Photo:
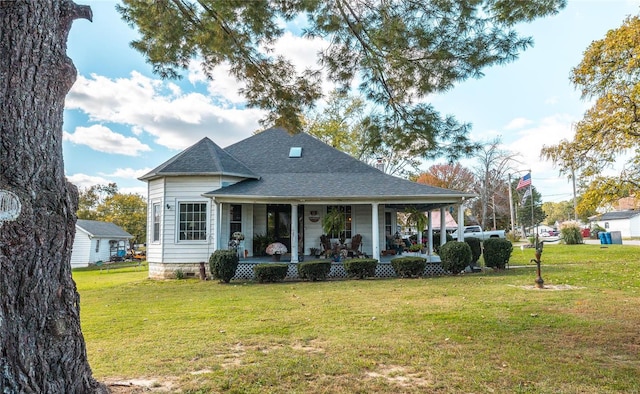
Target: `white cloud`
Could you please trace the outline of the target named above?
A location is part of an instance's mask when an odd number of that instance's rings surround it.
[[[67,97],[66,108],[81,110],[87,114],[92,122],[109,122],[129,125],[137,136],[143,131],[154,136],[156,143],[172,149],[184,149],[207,135],[222,147],[248,137],[259,127],[258,121],[265,113],[257,109],[236,108],[217,104],[213,98],[197,93],[174,95],[178,90],[159,80],[151,79],[133,71],[130,78],[111,79],[93,74],[90,79],[80,76]]]
[[[141,176],[146,174],[152,170],[152,168],[149,167],[140,169],[126,168],[118,168],[112,174],[98,173],[102,176],[113,178],[133,179],[137,179]]]
[[[78,173],[79,174],[67,175],[67,180],[77,187],[82,190],[98,184],[105,185],[109,184],[111,181],[103,177],[84,174]]]
[[[533,121],[522,117],[518,117],[518,118],[513,119],[503,128],[506,130],[516,130],[521,129],[532,124],[534,122]]]
[[[132,137],[126,137],[120,134],[114,132],[107,127],[100,125],[93,125],[89,127],[77,127],[74,133],[63,132],[63,139],[72,142],[76,144],[85,145],[97,151],[114,154],[118,154],[130,156],[138,156],[140,152],[149,151],[152,149],[147,145],[142,143],[137,139]]]

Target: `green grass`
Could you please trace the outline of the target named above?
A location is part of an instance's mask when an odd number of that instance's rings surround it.
[[[535,266],[531,266],[490,273],[420,279],[389,279],[263,284],[238,282],[227,285],[196,280],[149,281],[144,270],[74,271],[81,298],[81,319],[91,364],[96,378],[144,378],[159,381],[172,380],[185,393],[227,392],[232,393],[425,393],[491,392],[528,393],[640,393],[640,247],[623,245],[575,245],[547,245],[542,256],[545,285],[572,285],[572,290],[560,291],[527,289],[534,284]],[[515,248],[510,265],[528,265],[534,250]]]

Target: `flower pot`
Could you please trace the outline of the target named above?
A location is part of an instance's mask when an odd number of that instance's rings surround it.
[[[274,254],[272,255],[273,261],[279,262],[281,258],[281,254]]]

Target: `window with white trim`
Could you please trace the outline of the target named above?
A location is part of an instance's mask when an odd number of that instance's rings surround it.
[[[159,242],[160,240],[160,231],[161,209],[161,204],[159,203],[154,203],[152,206],[153,227],[152,234],[152,242]]]
[[[330,234],[328,234],[330,238],[340,238],[342,235],[346,238],[352,238],[352,207],[349,205],[335,205],[333,206],[327,206],[327,213],[328,213],[335,209],[341,211],[345,218],[344,223],[344,227],[342,231],[335,232],[335,231]]]
[[[206,240],[207,235],[207,203],[194,202],[179,203],[179,217],[178,221],[179,231],[179,236],[178,240],[182,241],[187,240],[196,240],[201,241]]]
[[[231,204],[230,207],[230,236],[235,232],[242,232],[242,205]]]

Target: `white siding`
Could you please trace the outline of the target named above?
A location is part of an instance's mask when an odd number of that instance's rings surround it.
[[[636,216],[635,216],[630,219],[630,232],[629,232],[631,237],[640,237],[640,215]]]
[[[196,262],[207,261],[214,249],[213,239],[215,238],[215,207],[211,200],[200,195],[204,193],[220,188],[220,178],[208,177],[177,177],[166,179],[164,193],[164,205],[169,204],[170,209],[164,209],[162,241],[163,251],[162,262],[167,263]],[[194,202],[206,203],[208,208],[207,233],[207,240],[180,241],[176,232],[179,203]]]
[[[88,234],[81,230],[76,227],[76,233],[73,245],[70,263],[71,263],[71,268],[88,267],[90,260],[90,253],[91,241]]]
[[[326,210],[326,205],[305,205],[304,214],[305,215],[304,220],[305,232],[304,245],[305,249],[304,254],[309,255],[309,248],[313,247],[322,250],[322,247],[320,241],[320,237],[323,233],[322,226],[322,218]],[[311,211],[318,211],[318,215],[320,218],[317,222],[313,222],[309,219]]]
[[[163,245],[162,238],[165,232],[166,222],[166,214],[168,211],[166,208],[166,203],[164,197],[165,186],[164,185],[164,179],[159,179],[157,180],[153,180],[148,183],[148,201],[147,224],[147,238],[146,257],[149,262],[162,262],[163,253],[162,249]],[[161,209],[160,241],[154,242],[152,241],[153,233],[153,204],[159,202]]]
[[[636,237],[640,236],[640,214],[629,219],[605,220],[601,220],[596,222],[600,227],[605,228],[606,232],[616,231],[620,231],[622,237],[626,238],[631,237]],[[605,226],[608,224],[608,227]]]

